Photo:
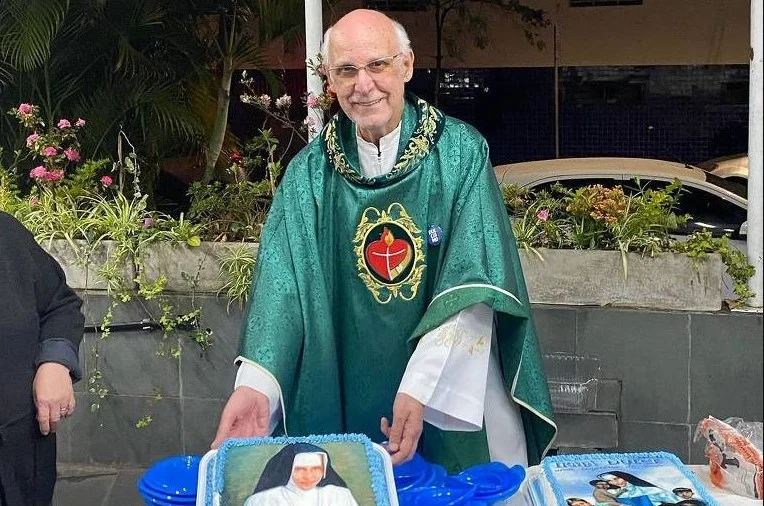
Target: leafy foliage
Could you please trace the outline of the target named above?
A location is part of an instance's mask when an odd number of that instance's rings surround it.
[[[512,221],[512,225],[518,247],[538,253],[536,248],[587,249],[617,250],[621,252],[625,277],[628,269],[626,261],[628,251],[650,256],[669,251],[684,253],[698,262],[712,253],[718,253],[735,283],[735,293],[739,298],[731,304],[738,306],[743,305],[753,294],[746,285],[755,271],[745,254],[731,245],[727,237],[713,238],[709,232],[696,232],[686,241],[678,241],[669,235],[690,217],[676,214],[675,209],[681,190],[680,181],[675,181],[662,189],[638,188],[636,192],[626,194],[621,187],[606,188],[600,185],[591,185],[572,190],[558,184],[549,191],[532,191],[517,185],[508,185],[503,188],[503,197]]]

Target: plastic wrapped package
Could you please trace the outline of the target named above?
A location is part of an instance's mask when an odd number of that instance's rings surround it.
[[[694,438],[695,442],[702,437],[707,441],[705,453],[709,460],[710,477],[714,485],[739,495],[761,500],[764,495],[764,477],[762,463],[762,422],[746,422],[739,418],[728,418],[725,422],[710,416],[699,422]]]

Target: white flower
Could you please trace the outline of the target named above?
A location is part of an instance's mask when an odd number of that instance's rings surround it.
[[[290,107],[292,102],[291,96],[284,94],[276,100],[276,107],[279,109],[286,109]]]

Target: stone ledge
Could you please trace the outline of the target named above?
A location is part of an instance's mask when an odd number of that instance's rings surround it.
[[[633,253],[627,255],[626,277],[621,252],[598,250],[561,250],[539,248],[534,252],[522,250],[520,256],[531,302],[545,304],[584,305],[649,308],[689,311],[719,311],[722,307],[722,283],[723,265],[719,255],[713,254],[696,267],[690,258],[684,254],[662,253],[652,258]]]

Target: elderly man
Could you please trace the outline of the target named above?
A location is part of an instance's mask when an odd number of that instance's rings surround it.
[[[293,434],[363,432],[377,441],[385,434],[394,464],[407,460],[418,447],[426,458],[453,470],[491,460],[525,464],[538,462],[551,444],[556,431],[518,254],[501,195],[491,168],[486,142],[477,131],[403,91],[412,76],[414,56],[404,27],[377,11],[355,10],[342,18],[324,35],[324,54],[329,86],[336,94],[341,110],[323,129],[320,136],[292,160],[276,195],[264,230],[241,347],[236,387],[223,412],[213,448],[226,437],[269,435],[283,416],[283,430]]]
[[[56,478],[56,442],[54,434],[60,422],[74,411],[75,403],[72,382],[81,378],[77,352],[83,333],[84,318],[80,311],[81,301],[66,284],[64,274],[58,264],[35,241],[31,235],[17,220],[0,211],[0,326],[0,466],[0,506],[33,505],[50,505]]]

